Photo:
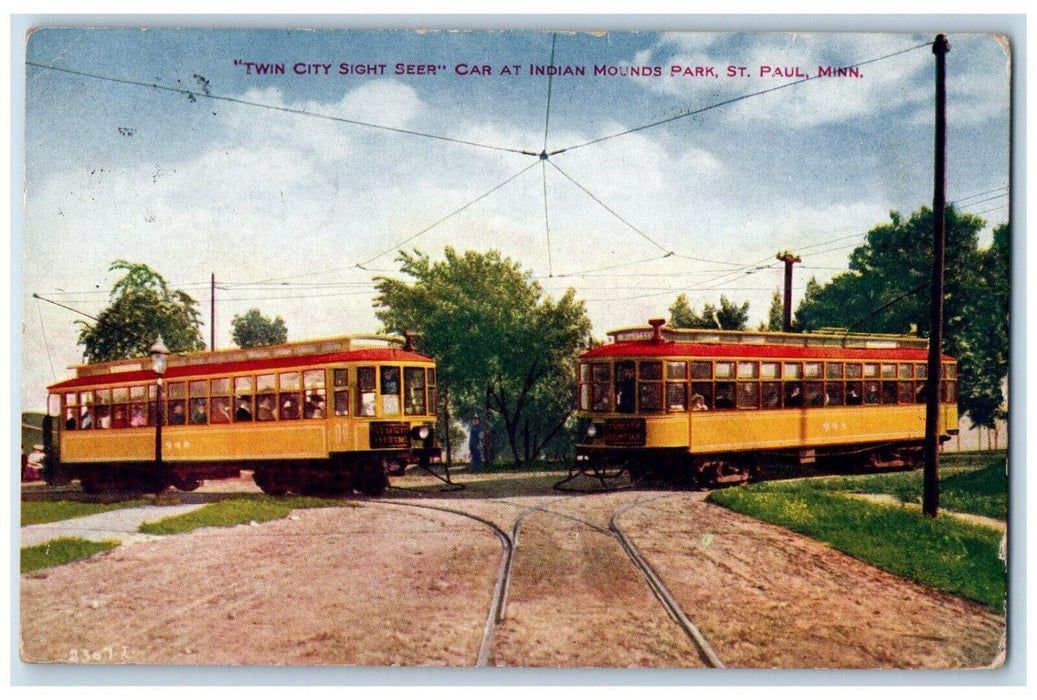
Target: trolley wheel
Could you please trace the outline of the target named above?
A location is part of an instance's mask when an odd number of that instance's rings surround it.
[[[389,484],[388,479],[380,465],[366,465],[361,467],[354,475],[352,482],[353,489],[364,495],[371,497],[378,497],[384,494]]]
[[[280,484],[275,482],[268,470],[262,469],[256,469],[253,474],[253,479],[257,486],[265,493],[269,495],[279,496],[283,495],[288,491]]]

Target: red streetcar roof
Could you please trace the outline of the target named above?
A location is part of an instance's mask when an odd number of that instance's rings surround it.
[[[923,348],[864,348],[813,346],[809,347],[782,345],[718,343],[704,343],[635,341],[612,343],[591,349],[581,355],[581,360],[623,357],[701,357],[790,359],[833,359],[887,361],[926,361],[929,352]],[[954,361],[952,357],[944,355],[944,361]]]
[[[382,348],[378,347],[314,355],[302,355],[227,362],[215,362],[169,366],[163,377],[168,380],[204,375],[252,372],[348,362],[435,362],[431,357],[396,348]],[[49,392],[87,386],[147,382],[155,381],[156,375],[151,369],[121,371],[77,377],[48,386]],[[142,362],[151,362],[145,358]]]

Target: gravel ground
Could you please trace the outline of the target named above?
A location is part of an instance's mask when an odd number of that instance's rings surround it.
[[[986,668],[997,664],[1006,620],[989,609],[907,582],[803,537],[704,503],[702,494],[629,491],[595,495],[562,495],[549,489],[557,475],[455,475],[467,488],[456,493],[418,493],[393,489],[380,501],[346,503],[340,508],[297,511],[284,520],[136,541],[85,561],[20,576],[20,657],[27,662],[88,663],[415,666],[469,666],[474,665],[501,556],[501,544],[490,529],[458,515],[403,507],[392,502],[445,506],[488,518],[507,532],[524,512],[506,616],[496,636],[490,665],[517,667],[696,667],[700,657],[667,617],[606,529],[610,517],[620,509],[643,500],[618,519],[729,668]],[[185,497],[199,501],[255,489],[248,479],[210,484]],[[433,479],[409,477],[396,483],[430,488]]]

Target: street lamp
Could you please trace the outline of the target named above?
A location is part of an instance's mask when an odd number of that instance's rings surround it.
[[[156,409],[155,454],[155,478],[156,496],[163,490],[165,483],[162,462],[162,424],[163,420],[162,405],[162,398],[163,376],[167,367],[168,349],[159,335],[151,348],[152,368],[157,377]]]

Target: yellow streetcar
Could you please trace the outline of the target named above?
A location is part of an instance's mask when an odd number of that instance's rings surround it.
[[[426,467],[441,454],[434,441],[437,396],[435,360],[414,351],[409,339],[378,335],[357,335],[288,343],[275,346],[171,355],[161,383],[148,358],[76,366],[76,377],[49,386],[47,446],[52,480],[79,479],[85,491],[134,490],[157,491],[171,485],[183,490],[196,489],[202,480],[238,476],[242,470],[252,470],[256,484],[266,493],[342,494],[354,491],[373,496],[381,495],[388,485],[387,474],[401,474],[409,463]]]
[[[920,464],[925,432],[927,368],[927,340],[918,337],[673,329],[654,319],[649,326],[610,331],[611,342],[583,353],[578,360],[578,406],[577,473],[616,475],[627,470],[634,479],[653,471],[690,484],[706,485],[748,481],[763,459],[809,464],[828,462],[871,468],[913,468]],[[942,357],[939,431],[941,442],[957,432],[957,368],[953,357]]]

